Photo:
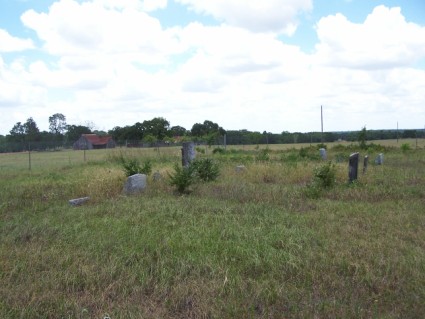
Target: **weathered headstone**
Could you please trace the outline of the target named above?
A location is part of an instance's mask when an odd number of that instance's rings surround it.
[[[358,172],[358,166],[359,154],[358,152],[350,155],[349,160],[349,182],[353,182],[353,181],[357,180]]]
[[[363,165],[363,174],[365,174],[367,170],[368,164],[368,156],[367,154],[364,158]]]
[[[69,204],[72,206],[79,206],[83,204],[89,200],[91,198],[87,197],[83,197],[81,198],[73,199],[69,200]]]
[[[384,154],[382,153],[380,153],[375,160],[375,163],[378,165],[383,165],[384,159]]]
[[[246,167],[243,165],[239,165],[235,167],[235,172],[240,173],[246,171]]]
[[[320,148],[319,150],[321,158],[323,159],[321,160],[326,160],[327,158],[327,153],[325,148]]]
[[[194,142],[184,142],[182,145],[182,150],[181,148],[182,154],[182,166],[184,167],[188,167],[189,165],[195,158],[196,157],[195,146]]]
[[[153,179],[154,181],[158,181],[162,179],[162,176],[160,172],[158,171],[156,171],[153,175]]]
[[[140,193],[146,188],[147,184],[147,176],[144,174],[134,174],[136,175],[129,176],[124,186],[123,191],[126,195],[130,195]]]

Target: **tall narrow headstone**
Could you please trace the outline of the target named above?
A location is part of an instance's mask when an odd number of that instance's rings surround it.
[[[353,182],[353,181],[357,180],[358,172],[358,166],[359,154],[358,152],[350,155],[349,160],[349,182]]]
[[[365,174],[367,170],[368,164],[368,156],[367,154],[364,158],[363,167],[363,174]]]
[[[321,158],[323,159],[321,160],[325,160],[327,159],[327,155],[326,150],[325,148],[320,148],[319,150]]]
[[[182,154],[182,166],[184,167],[188,167],[191,162],[195,159],[196,154],[195,150],[195,146],[194,142],[184,142],[182,145],[182,150],[181,148]]]
[[[378,165],[382,165],[384,161],[384,154],[382,153],[380,153],[375,160],[375,163]]]

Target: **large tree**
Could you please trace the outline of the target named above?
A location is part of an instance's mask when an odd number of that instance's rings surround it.
[[[38,127],[36,123],[33,119],[32,117],[31,117],[27,119],[27,120],[23,125],[25,134],[27,141],[38,141],[40,138],[40,132]]]
[[[49,117],[49,128],[50,132],[56,135],[62,135],[66,130],[67,129],[66,118],[63,114],[59,113],[56,113]]]
[[[161,117],[157,117],[150,120],[145,121],[142,123],[143,129],[143,134],[145,135],[149,134],[153,136],[158,140],[162,140],[168,135],[168,131],[170,126],[170,123],[165,119]]]
[[[225,134],[226,132],[223,128],[218,125],[218,124],[208,120],[204,120],[203,124],[199,123],[196,123],[192,126],[191,133],[193,136],[200,137],[215,134],[213,135],[221,136]]]
[[[65,134],[67,142],[73,143],[79,139],[82,134],[88,134],[92,133],[89,127],[78,125],[67,125],[67,133]]]

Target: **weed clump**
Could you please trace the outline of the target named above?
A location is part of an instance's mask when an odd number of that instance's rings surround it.
[[[132,158],[128,159],[122,156],[120,159],[121,164],[124,171],[127,177],[136,174],[140,173],[142,174],[149,175],[152,171],[152,165],[150,161],[145,161],[142,165],[137,158]]]
[[[209,158],[204,158],[202,159],[196,160],[191,163],[192,168],[193,167],[194,171],[199,179],[206,182],[213,181],[217,179],[219,175],[219,169],[218,164],[211,159]]]
[[[313,180],[311,184],[307,186],[306,193],[307,196],[313,198],[319,198],[323,191],[331,188],[335,185],[336,169],[335,164],[329,161],[329,162],[320,166],[315,168],[313,172]]]
[[[170,181],[170,185],[175,186],[178,192],[182,194],[189,192],[189,188],[193,183],[197,181],[208,182],[213,181],[217,179],[219,175],[219,168],[216,162],[211,159],[207,158],[202,158],[204,159],[195,160],[186,167],[182,167],[178,164],[174,164],[174,173],[169,174]]]

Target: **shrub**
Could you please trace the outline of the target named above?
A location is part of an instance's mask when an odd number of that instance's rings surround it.
[[[263,149],[259,150],[258,154],[256,158],[259,161],[268,161],[270,160],[270,156],[269,154],[270,150],[267,148],[265,149]]]
[[[406,143],[403,143],[400,148],[401,148],[402,152],[406,152],[410,150],[411,150],[410,144]]]
[[[200,147],[197,147],[195,148],[196,152],[197,152],[201,154],[205,154],[205,149]]]
[[[178,192],[182,194],[188,192],[188,188],[192,185],[195,180],[194,167],[193,165],[189,165],[188,167],[181,167],[177,162],[174,166],[174,173],[170,173],[168,174],[170,179],[170,185],[171,185],[176,187]]]
[[[213,153],[214,154],[225,154],[226,152],[226,150],[222,148],[214,148]]]
[[[314,171],[314,184],[321,188],[330,188],[334,186],[335,185],[335,181],[336,171],[335,165],[330,162],[319,167],[316,167]]]
[[[327,145],[323,143],[319,143],[321,144],[317,144],[316,147],[318,150],[322,148],[325,149],[327,149]]]
[[[121,156],[120,161],[124,171],[127,177],[136,174],[140,173],[148,175],[151,173],[152,169],[152,165],[150,161],[146,161],[142,166],[139,161],[139,160],[134,158],[128,159],[124,158],[126,157]]]
[[[206,182],[216,180],[219,175],[219,169],[218,164],[211,159],[209,158],[205,158],[197,160],[196,160],[192,162],[190,166],[192,166],[193,169],[199,179]]]

